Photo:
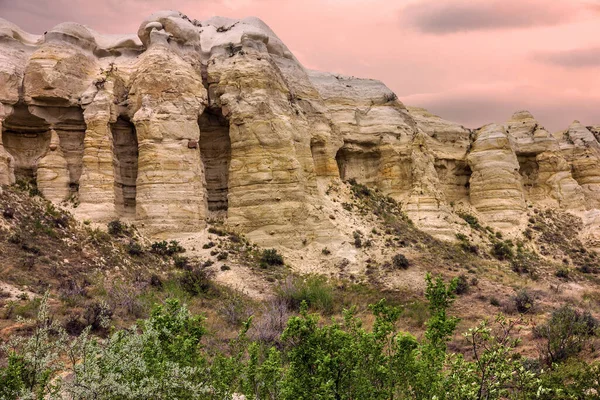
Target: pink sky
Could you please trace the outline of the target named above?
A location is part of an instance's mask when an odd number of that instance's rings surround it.
[[[600,124],[600,0],[170,0],[0,0],[0,17],[10,20],[29,32],[40,33],[63,21],[81,22],[102,33],[133,33],[146,16],[159,9],[177,9],[192,18],[205,19],[213,15],[236,17],[257,16],[269,25],[307,68],[317,69],[382,80],[408,105],[422,106],[443,117],[473,128],[489,122],[504,122],[515,110],[528,109],[547,128],[553,131],[566,128],[575,118],[586,124]]]

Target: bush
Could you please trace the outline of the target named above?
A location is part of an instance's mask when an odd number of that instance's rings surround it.
[[[502,242],[498,242],[494,243],[492,250],[492,255],[500,261],[505,260],[509,260],[513,258],[514,254],[512,248],[511,243],[507,241]]]
[[[403,254],[399,253],[395,255],[394,256],[392,260],[393,264],[394,269],[406,269],[410,266],[410,262],[408,260]]]
[[[177,253],[181,253],[185,252],[185,248],[182,247],[177,241],[173,240],[168,242],[164,241],[156,242],[152,243],[151,248],[151,252],[163,256],[172,256]]]
[[[143,254],[143,247],[137,242],[132,240],[128,243],[127,247],[127,251],[130,255],[135,256],[139,256]]]
[[[456,236],[457,240],[459,241],[459,245],[462,250],[469,253],[478,254],[479,250],[477,245],[472,244],[467,236],[461,233],[457,233]]]
[[[109,234],[116,237],[119,237],[131,234],[130,230],[127,226],[127,225],[123,223],[119,220],[111,220],[107,225]]]
[[[492,306],[499,307],[501,304],[499,300],[495,297],[494,296],[490,297],[489,301]]]
[[[205,269],[196,268],[194,269],[185,271],[179,278],[179,282],[183,290],[189,294],[195,296],[208,293],[211,288],[211,282]]]
[[[278,253],[276,249],[266,249],[262,251],[260,258],[260,263],[261,267],[265,268],[268,266],[276,266],[284,264],[283,256]]]
[[[278,296],[287,303],[290,309],[299,310],[303,301],[310,307],[321,311],[324,313],[329,314],[333,312],[334,300],[334,292],[332,287],[327,282],[325,277],[317,275],[311,275],[304,278],[287,279],[278,292]]]
[[[560,267],[555,273],[555,276],[559,278],[567,280],[569,277],[570,272],[568,268],[564,267]]]
[[[209,227],[211,228],[208,228],[208,232],[214,234],[218,236],[227,236],[227,232],[221,229],[213,227]]]
[[[112,318],[113,312],[108,305],[104,302],[94,302],[87,305],[84,312],[84,318],[86,326],[90,326],[93,331],[103,332],[108,325],[108,321]]]
[[[513,298],[516,309],[519,313],[525,313],[530,311],[534,307],[535,301],[534,297],[525,289],[520,289]]]
[[[179,269],[190,269],[190,267],[189,258],[184,256],[175,255],[173,258],[174,262],[174,266]]]
[[[543,344],[540,348],[543,359],[550,366],[556,362],[560,362],[579,353],[592,336],[594,336],[598,327],[598,322],[589,312],[581,313],[574,309],[569,305],[564,305],[552,313],[550,320],[546,323],[535,328],[534,333],[539,337],[545,339]]]
[[[478,220],[476,217],[470,214],[466,213],[458,213],[459,216],[468,223],[471,227],[472,228],[477,230],[481,230],[483,229]]]
[[[162,289],[163,285],[162,279],[156,274],[152,274],[150,278],[150,282],[149,282],[151,286],[158,289]]]
[[[455,293],[459,295],[465,294],[469,291],[470,285],[467,276],[463,274],[462,274],[457,278],[456,283]]]
[[[361,248],[362,246],[362,233],[359,231],[354,231],[353,234],[354,242],[354,246],[357,248]]]
[[[510,250],[508,255],[503,253],[496,257],[504,257],[511,260],[511,267],[514,272],[521,274],[528,274],[533,277],[535,276],[538,264],[539,264],[539,259],[538,255],[532,252],[526,250],[522,248],[518,248],[516,255],[509,254],[513,251],[510,247],[507,248]],[[504,249],[499,251],[504,252]]]

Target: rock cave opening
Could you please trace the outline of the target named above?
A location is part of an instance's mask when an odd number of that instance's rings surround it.
[[[229,170],[231,159],[231,144],[229,132],[229,122],[222,114],[221,110],[217,108],[207,108],[198,121],[200,132],[200,154],[204,169],[208,204],[208,211],[211,213],[226,213],[228,208]]]
[[[361,146],[345,145],[336,152],[336,161],[338,166],[340,178],[345,181],[353,179],[362,184],[376,184],[380,167],[380,163],[381,155],[379,150],[375,148],[364,148]]]
[[[14,112],[3,121],[2,128],[2,141],[5,148],[14,158],[15,174],[16,178],[35,178],[37,173],[37,166],[38,162],[48,150],[50,143],[51,136],[49,124],[41,118],[35,116],[30,113],[26,105],[19,104],[14,107]]]
[[[134,218],[136,211],[136,184],[138,172],[138,142],[135,127],[131,121],[124,116],[120,116],[115,123],[111,124],[111,128],[113,139],[113,155],[115,203],[115,209],[119,217],[128,218]]]
[[[519,166],[519,173],[521,177],[523,188],[528,197],[535,194],[531,192],[537,187],[539,167],[535,154],[531,155],[517,155]]]

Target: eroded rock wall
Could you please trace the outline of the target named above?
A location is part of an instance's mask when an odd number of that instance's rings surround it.
[[[521,228],[527,206],[562,208],[583,215],[590,236],[600,227],[600,128],[575,123],[566,131],[551,136],[526,110],[515,113],[504,125],[493,124],[474,130],[452,123],[419,108],[404,106],[392,91],[379,81],[306,70],[270,28],[257,18],[234,19],[214,17],[204,21],[193,20],[176,11],[160,11],[144,20],[135,35],[105,36],[79,24],[64,22],[41,36],[27,34],[14,25],[0,18],[0,184],[10,184],[20,177],[35,178],[43,195],[58,203],[72,198],[76,215],[102,223],[118,217],[134,223],[156,237],[203,230],[208,218],[221,218],[231,228],[264,245],[299,247],[312,242],[327,244],[344,240],[323,210],[327,201],[324,187],[341,179],[365,184],[399,201],[415,224],[434,235],[451,240],[465,225],[456,211],[474,212],[484,223],[505,231]]]

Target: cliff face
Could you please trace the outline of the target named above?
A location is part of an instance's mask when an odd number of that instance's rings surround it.
[[[136,36],[104,36],[76,23],[63,23],[39,37],[22,32],[18,27],[0,18],[0,184],[12,184],[19,175],[35,178],[42,193],[54,202],[76,199],[75,214],[100,222],[118,218],[134,222],[152,235],[202,231],[208,218],[224,218],[228,225],[264,245],[298,246],[301,240],[327,243],[340,237],[323,211],[325,188],[330,181],[355,179],[396,199],[419,228],[449,240],[465,224],[454,211],[471,212],[493,227],[508,231],[521,227],[527,206],[563,208],[583,216],[590,238],[598,232],[600,200],[600,129],[575,123],[566,131],[551,136],[528,112],[519,112],[503,125],[491,124],[474,131],[439,118],[422,109],[406,108],[382,82],[306,70],[268,27],[255,17],[238,20],[217,17],[204,21],[192,20],[175,11],[157,12],[142,22]]]

